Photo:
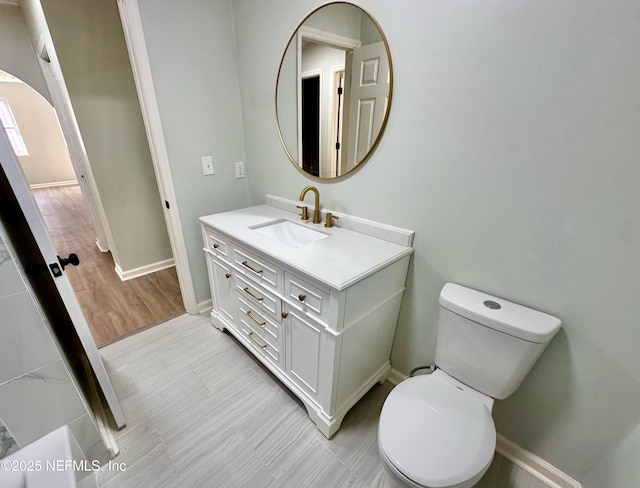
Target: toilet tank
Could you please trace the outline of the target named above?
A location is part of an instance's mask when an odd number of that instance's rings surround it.
[[[443,287],[439,299],[440,307],[436,355],[436,365],[459,381],[495,399],[505,399],[517,389],[560,327],[562,321],[550,315],[449,282]]]

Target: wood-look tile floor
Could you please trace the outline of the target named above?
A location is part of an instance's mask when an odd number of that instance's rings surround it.
[[[66,266],[65,272],[72,285],[95,341],[100,346],[149,326],[165,321],[185,312],[175,268],[170,268],[122,282],[116,273],[113,259],[110,252],[102,253],[96,245],[96,235],[91,223],[86,205],[78,185],[31,190],[60,257],[66,257],[71,253],[76,253],[80,260],[80,266]]]
[[[124,472],[105,471],[98,477],[101,488],[196,488],[299,488],[310,487],[333,488],[364,488],[393,486],[377,454],[377,423],[382,404],[393,387],[389,382],[375,386],[346,416],[341,428],[331,440],[327,440],[309,419],[302,404],[232,337],[212,327],[207,317],[184,315],[102,348],[101,353],[126,417],[128,426],[114,434],[122,453],[115,460],[126,465]],[[497,454],[493,464],[477,486],[484,488],[546,488],[541,483]]]

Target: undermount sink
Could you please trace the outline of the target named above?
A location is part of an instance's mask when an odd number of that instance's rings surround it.
[[[329,235],[306,226],[292,222],[288,220],[282,219],[250,227],[251,229],[279,242],[288,246],[297,247],[328,237]]]

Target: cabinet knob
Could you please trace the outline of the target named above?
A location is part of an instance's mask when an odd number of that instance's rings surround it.
[[[216,249],[220,248],[219,247],[219,244],[213,244],[213,248]]]
[[[304,300],[305,302],[306,296],[307,295],[302,294],[301,293],[298,297],[299,301],[303,302]]]
[[[225,276],[228,280],[231,276],[231,275],[230,273],[226,273]]]
[[[283,319],[286,319],[288,317],[288,313],[286,312],[282,312],[281,316],[282,316]]]

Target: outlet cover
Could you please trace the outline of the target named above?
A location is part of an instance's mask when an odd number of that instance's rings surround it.
[[[236,162],[235,164],[235,168],[236,178],[243,178],[245,177],[245,173],[244,162]]]
[[[212,175],[214,174],[214,170],[213,165],[212,156],[203,156],[202,155],[201,160],[203,175]]]

